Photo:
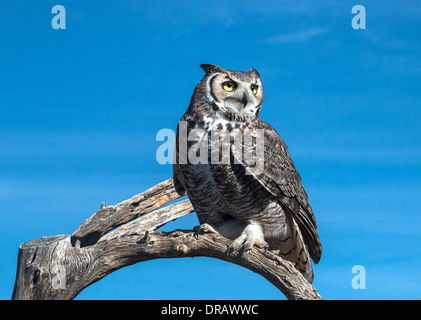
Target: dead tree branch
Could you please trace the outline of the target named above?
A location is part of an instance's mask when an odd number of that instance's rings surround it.
[[[161,208],[165,204],[179,197],[174,188],[171,178],[130,199],[113,206],[106,207],[102,205],[101,209],[80,225],[72,235],[62,235],[46,237],[21,244],[19,248],[17,274],[12,299],[73,299],[85,288],[114,271],[132,264],[153,259],[204,256],[220,259],[245,267],[263,276],[280,290],[289,299],[321,299],[315,288],[304,279],[291,263],[270,252],[262,252],[255,248],[248,254],[241,254],[237,251],[227,257],[226,250],[231,241],[217,233],[203,232],[199,234],[190,230],[177,230],[170,232],[153,232],[158,228],[169,222],[194,211],[190,201],[186,200]]]

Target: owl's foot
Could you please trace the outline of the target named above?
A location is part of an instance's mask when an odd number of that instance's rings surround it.
[[[211,225],[207,223],[204,223],[198,226],[195,226],[193,229],[194,232],[195,230],[195,235],[194,235],[197,240],[200,234],[211,233],[219,233]]]
[[[268,243],[264,239],[262,228],[257,224],[251,223],[246,226],[242,232],[228,247],[227,251],[227,255],[229,255],[235,250],[240,250],[240,254],[249,253],[254,246],[264,249],[265,253],[269,247]]]

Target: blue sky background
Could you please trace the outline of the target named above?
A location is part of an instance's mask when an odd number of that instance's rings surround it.
[[[110,205],[128,198],[172,176],[171,165],[159,165],[154,154],[161,143],[154,140],[161,128],[174,128],[187,107],[195,85],[203,76],[199,63],[213,63],[229,69],[247,70],[253,67],[260,72],[265,93],[261,119],[271,123],[285,140],[302,177],[315,213],[324,250],[321,261],[315,268],[315,286],[325,299],[420,299],[421,265],[420,249],[421,147],[421,4],[417,1],[228,1],[65,1],[0,1],[0,299],[11,299],[19,244],[39,237],[58,234],[70,234],[104,202]],[[190,258],[144,262],[119,270],[83,291],[78,299],[283,299],[283,295],[262,277],[238,266],[210,258]],[[353,30],[351,8],[357,4],[365,5],[367,15],[367,30]],[[67,30],[53,30],[51,9],[56,3],[66,7]],[[353,265],[363,265],[366,270],[366,290],[354,290],[351,285]],[[193,214],[166,225],[165,230],[194,227],[198,222]]]

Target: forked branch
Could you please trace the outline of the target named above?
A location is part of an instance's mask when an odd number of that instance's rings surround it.
[[[263,276],[280,290],[289,299],[321,299],[315,288],[304,279],[291,263],[270,252],[262,252],[254,247],[250,253],[244,254],[237,252],[227,256],[226,251],[231,241],[217,233],[197,233],[191,230],[177,230],[170,232],[153,232],[158,228],[169,222],[194,211],[189,200],[180,201],[163,208],[159,208],[178,197],[171,178],[130,199],[113,206],[106,207],[102,205],[101,209],[80,225],[72,235],[62,235],[46,237],[21,244],[19,248],[17,274],[12,299],[73,299],[85,288],[114,271],[134,263],[156,259],[204,256],[220,259],[245,267]]]

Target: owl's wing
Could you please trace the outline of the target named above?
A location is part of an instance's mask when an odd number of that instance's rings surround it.
[[[173,160],[173,181],[175,188],[177,192],[180,196],[184,196],[186,194],[186,190],[181,182],[184,181],[184,178],[181,171],[179,169],[179,126],[177,126],[176,138],[175,145]]]
[[[177,192],[180,197],[185,195],[186,193],[186,191],[184,187],[181,182],[183,178],[182,174],[179,170],[179,168],[177,164],[173,164],[173,180],[174,186]]]
[[[273,195],[282,203],[287,210],[291,212],[301,231],[310,253],[312,259],[316,264],[320,260],[322,249],[320,240],[317,231],[317,226],[313,211],[309,203],[307,194],[302,184],[300,175],[296,169],[286,145],[274,128],[264,121],[256,120],[249,123],[248,128],[255,135],[263,132],[263,157],[257,157],[256,164],[252,169],[253,164],[249,165],[237,151],[233,150],[234,155],[246,169],[251,174]],[[260,163],[262,170],[256,170]],[[259,142],[258,137],[255,141]],[[254,148],[257,146],[253,144]]]

